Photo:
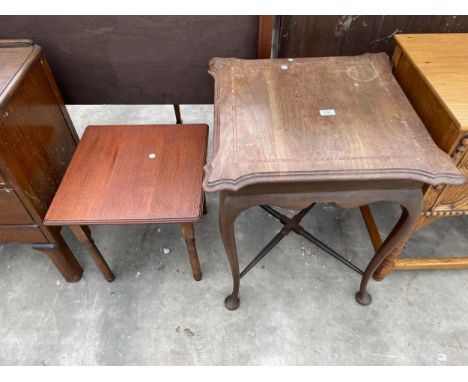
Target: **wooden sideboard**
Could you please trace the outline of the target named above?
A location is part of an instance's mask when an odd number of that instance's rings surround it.
[[[468,34],[461,33],[447,34],[403,34],[394,36],[396,46],[392,59],[394,75],[437,145],[450,156],[461,172],[468,178]],[[468,183],[460,186],[444,186],[438,187],[426,186],[424,190],[424,208],[413,232],[441,217],[450,216],[468,215]],[[430,258],[398,258],[409,238],[406,237],[373,276],[380,281],[393,270],[414,269],[457,268],[468,267],[468,257]],[[363,208],[363,214],[375,248],[380,245],[380,238],[371,214]]]
[[[63,176],[79,140],[41,48],[28,40],[0,40],[0,242],[10,242],[31,243],[34,249],[45,252],[67,281],[73,282],[81,279],[82,269],[60,234],[60,227],[46,227],[43,223],[43,219]]]

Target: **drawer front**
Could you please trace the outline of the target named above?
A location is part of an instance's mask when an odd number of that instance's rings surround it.
[[[0,225],[0,242],[3,243],[11,242],[28,243],[46,243],[48,242],[38,227],[35,225],[18,226],[12,225],[13,226]]]
[[[468,214],[468,183],[460,186],[446,186],[441,193],[433,209],[437,211],[458,210],[465,210]],[[468,182],[468,152],[465,152],[463,158],[457,166],[467,179]]]
[[[0,183],[0,225],[8,225],[29,224],[33,224],[34,222],[24,207],[14,191],[5,181],[1,180]]]

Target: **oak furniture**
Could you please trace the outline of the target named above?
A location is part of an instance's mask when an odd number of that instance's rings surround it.
[[[468,33],[456,34],[422,34],[394,35],[396,46],[392,59],[394,74],[399,83],[433,139],[440,149],[449,155],[453,162],[464,175],[468,175]],[[464,185],[426,185],[423,190],[424,195],[423,210],[418,218],[412,233],[417,231],[425,225],[445,216],[468,215],[468,184]],[[429,258],[398,258],[410,236],[408,235],[396,247],[375,274],[376,279],[381,280],[394,270],[448,268],[468,268],[468,257]],[[371,214],[367,214],[366,220],[375,248],[380,245],[380,237]]]
[[[215,79],[215,113],[214,152],[205,168],[204,188],[205,192],[220,192],[219,207],[220,231],[232,272],[233,290],[224,302],[227,309],[235,309],[240,305],[239,295],[240,279],[287,234],[292,231],[304,237],[363,276],[356,298],[363,305],[371,304],[371,295],[366,291],[369,278],[402,238],[410,232],[420,213],[422,206],[422,185],[461,184],[465,180],[447,155],[437,148],[392,75],[390,63],[385,53],[349,57],[307,58],[298,59],[248,60],[215,58],[210,61],[210,72]],[[333,202],[344,207],[357,207],[376,201],[387,201],[401,204],[403,213],[393,230],[372,258],[364,272],[352,264],[314,236],[299,224],[303,216],[318,202]],[[236,246],[234,226],[237,216],[248,208],[260,205],[285,226],[244,270],[240,273]],[[288,218],[274,210],[270,205],[291,209],[302,210],[293,218]]]
[[[72,282],[78,281],[82,275],[82,269],[60,234],[60,227],[46,227],[43,223],[43,219],[79,140],[77,136],[41,47],[28,40],[0,40],[0,242],[30,243],[34,249],[45,253],[51,260],[67,281]]]
[[[203,165],[205,164],[208,132],[208,125],[137,125],[91,126],[87,127],[45,218],[45,225],[68,225],[79,241],[84,244],[107,281],[112,281],[114,276],[109,267],[89,236],[84,225],[102,224],[179,223],[186,244],[194,278],[199,281],[202,275],[196,249],[193,224],[202,217],[204,196],[202,190]]]

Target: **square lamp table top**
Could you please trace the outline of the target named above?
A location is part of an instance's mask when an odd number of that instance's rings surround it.
[[[246,186],[259,183],[388,180],[408,180],[433,184],[462,184],[464,178],[447,155],[437,147],[393,76],[389,57],[384,53],[348,57],[248,60],[229,58],[213,58],[210,63],[210,72],[215,79],[215,115],[214,152],[205,169],[204,188],[207,192],[225,190],[236,191]]]
[[[45,223],[49,225],[72,225],[189,222],[199,220],[202,214],[202,188],[203,166],[205,164],[208,129],[208,125],[125,125],[123,126],[91,126],[87,127],[45,218]]]

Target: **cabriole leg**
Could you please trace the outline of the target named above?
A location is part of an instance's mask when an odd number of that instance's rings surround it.
[[[411,189],[401,193],[402,195],[399,201],[403,208],[401,216],[394,228],[370,262],[366,269],[362,278],[359,291],[356,294],[356,300],[362,305],[369,305],[372,301],[371,295],[367,291],[367,285],[369,280],[372,275],[385,259],[412,230],[414,227],[422,209],[422,191],[419,189]]]
[[[233,288],[232,292],[225,300],[225,307],[230,310],[234,310],[238,308],[240,304],[239,294],[240,282],[239,264],[238,260],[234,229],[237,216],[250,206],[243,205],[242,200],[234,196],[221,191],[219,206],[219,223],[221,235],[228,258],[231,270],[233,282]]]

